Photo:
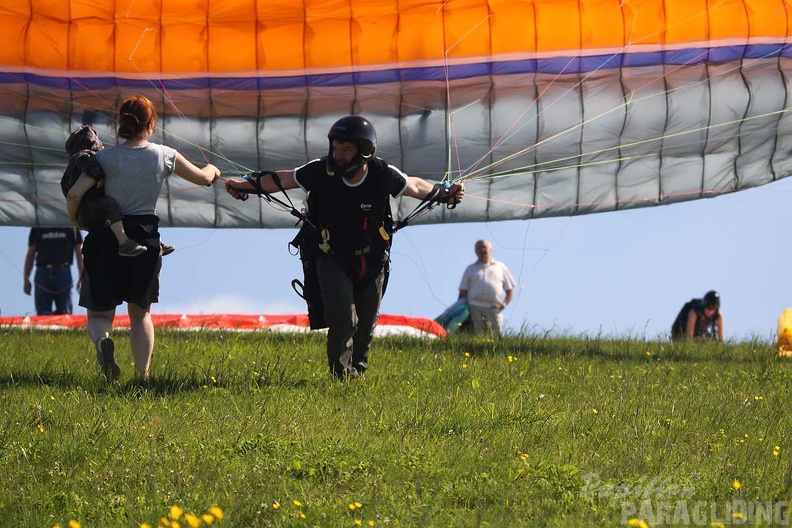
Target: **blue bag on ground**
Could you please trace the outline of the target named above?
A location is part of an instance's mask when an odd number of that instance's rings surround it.
[[[450,306],[441,314],[435,320],[449,333],[454,333],[464,331],[463,326],[469,323],[470,315],[469,307],[465,299],[460,299]]]

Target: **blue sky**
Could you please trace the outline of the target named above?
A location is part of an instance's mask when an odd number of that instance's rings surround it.
[[[475,260],[474,242],[482,237],[492,241],[494,258],[507,264],[519,285],[513,302],[504,313],[508,330],[536,333],[653,338],[666,335],[681,304],[714,288],[720,292],[727,340],[774,339],[778,315],[792,304],[792,282],[789,271],[792,249],[788,233],[792,182],[783,181],[725,196],[674,205],[575,217],[503,222],[411,226],[397,233],[394,243],[391,280],[380,312],[434,318],[455,300],[463,268]],[[177,252],[164,258],[160,302],[153,307],[153,313],[304,313],[304,302],[291,290],[290,281],[301,274],[299,259],[288,252],[287,244],[294,236],[294,230],[162,228],[163,240],[177,246]],[[4,316],[34,314],[33,300],[22,292],[22,274],[29,227],[1,227],[4,242],[0,250],[0,269],[3,279],[0,313]]]

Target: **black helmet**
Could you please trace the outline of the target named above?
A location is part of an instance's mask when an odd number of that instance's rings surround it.
[[[376,150],[377,140],[376,132],[372,124],[366,119],[360,116],[350,115],[340,119],[333,124],[328,133],[329,149],[327,160],[327,173],[331,176],[338,174],[347,178],[354,176],[362,166],[372,158]],[[333,140],[347,141],[355,144],[359,151],[346,167],[338,167],[333,156]]]
[[[707,292],[704,296],[701,303],[705,306],[712,305],[719,307],[720,305],[720,296],[716,291],[712,290]]]

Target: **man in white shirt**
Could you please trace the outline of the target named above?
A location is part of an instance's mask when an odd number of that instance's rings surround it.
[[[468,302],[474,334],[491,333],[498,336],[502,333],[503,325],[502,311],[512,299],[516,283],[508,269],[503,263],[496,261],[492,258],[492,245],[486,240],[478,240],[475,245],[475,252],[477,256],[477,261],[466,268],[459,287],[459,299],[464,299]]]

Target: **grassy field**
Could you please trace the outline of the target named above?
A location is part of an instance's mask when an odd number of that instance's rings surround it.
[[[444,340],[380,339],[374,343],[370,370],[363,379],[339,383],[328,376],[322,336],[199,332],[158,332],[150,382],[136,383],[126,333],[115,336],[122,378],[110,384],[100,376],[88,338],[81,332],[3,330],[0,363],[0,526],[50,527],[76,521],[84,528],[211,525],[223,527],[294,526],[547,527],[773,525],[788,521],[785,505],[792,493],[790,396],[792,363],[778,358],[769,343],[705,345],[585,338],[513,337],[495,341],[468,337]],[[221,508],[225,518],[205,517],[213,506]],[[169,515],[174,505],[195,517]]]

